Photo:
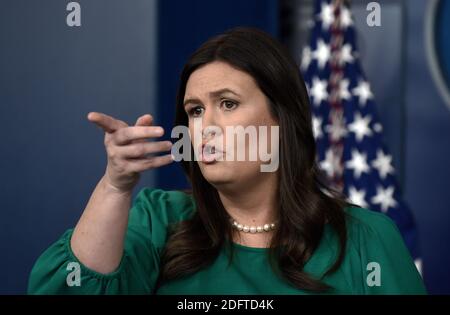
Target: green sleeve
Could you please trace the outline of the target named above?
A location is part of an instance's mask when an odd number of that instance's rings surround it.
[[[73,253],[70,246],[70,241],[73,230],[68,230],[38,258],[32,270],[29,278],[28,289],[28,294],[152,294],[159,272],[160,254],[165,245],[169,225],[188,218],[194,209],[193,199],[183,192],[144,188],[137,195],[130,210],[129,221],[125,241],[124,252],[119,266],[116,271],[108,274],[102,274],[88,268],[81,263]],[[75,282],[79,271],[79,283]]]
[[[360,221],[357,225],[359,230],[358,235],[361,273],[364,275],[363,280],[363,294],[426,294],[426,290],[421,276],[417,269],[411,256],[395,223],[388,217],[384,214],[360,208],[353,208],[353,212]]]

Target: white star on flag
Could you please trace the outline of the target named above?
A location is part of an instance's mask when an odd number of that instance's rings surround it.
[[[353,21],[352,19],[351,12],[348,8],[344,7],[343,7],[340,13],[340,17],[341,27],[345,29],[351,25],[353,25]]]
[[[333,8],[331,4],[322,3],[321,6],[321,11],[318,16],[318,18],[322,23],[322,28],[325,29],[329,28],[330,26],[334,21],[334,17]]]
[[[373,126],[374,131],[380,133],[382,132],[383,128],[381,124],[379,123],[375,123]]]
[[[315,49],[312,53],[312,57],[317,60],[318,64],[322,70],[329,60],[331,55],[331,51],[330,46],[326,44],[323,40],[319,40],[317,43],[316,51]]]
[[[397,204],[397,203],[393,197],[394,192],[394,188],[393,186],[389,186],[389,187],[385,189],[381,186],[377,186],[377,191],[376,195],[372,197],[371,202],[375,204],[379,204],[383,212],[387,212],[387,211],[390,207],[394,208]]]
[[[370,115],[368,115],[363,118],[359,112],[356,112],[355,115],[354,121],[350,124],[348,125],[348,129],[354,133],[358,142],[361,142],[365,135],[366,136],[371,136],[372,132],[369,126],[370,124],[371,119]]]
[[[341,174],[343,172],[339,157],[335,155],[331,149],[328,149],[325,154],[325,159],[320,162],[320,167],[326,172],[329,177],[334,177],[336,173],[337,174]]]
[[[342,99],[349,100],[351,96],[351,95],[349,91],[349,85],[350,83],[348,79],[344,79],[339,82],[339,96],[342,101]]]
[[[356,178],[360,178],[361,174],[364,173],[369,173],[370,168],[368,164],[367,163],[367,159],[366,154],[362,153],[355,149],[353,149],[352,152],[352,159],[346,162],[346,166],[348,169],[352,169]]]
[[[319,106],[322,101],[327,99],[328,98],[327,85],[327,81],[323,80],[318,79],[320,78],[314,77],[313,80],[312,85],[312,89],[311,87],[310,92],[311,94],[314,99],[314,105]]]
[[[365,200],[365,195],[366,193],[364,189],[361,189],[359,192],[354,186],[350,186],[349,191],[349,198],[352,203],[364,208],[368,207],[368,205],[366,201]]]
[[[350,44],[344,44],[339,54],[339,62],[341,65],[345,63],[351,63],[354,61],[354,57],[352,54],[352,48]]]
[[[302,52],[301,64],[301,68],[302,70],[306,70],[308,67],[310,63],[312,58],[311,53],[310,47],[309,46],[305,46]]]
[[[385,155],[383,151],[379,149],[377,151],[377,158],[372,161],[372,166],[378,170],[379,174],[382,179],[386,178],[387,174],[392,173],[390,174],[394,173],[394,169],[391,164],[392,158],[390,155]]]
[[[352,90],[354,95],[359,97],[359,104],[362,105],[366,105],[368,99],[372,99],[373,97],[373,95],[370,89],[370,86],[368,82],[366,81],[359,81],[358,86],[356,87]]]
[[[312,115],[313,131],[315,139],[321,138],[322,136],[323,135],[321,125],[322,127],[322,118],[314,115]]]

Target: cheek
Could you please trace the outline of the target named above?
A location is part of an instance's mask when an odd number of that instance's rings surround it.
[[[244,126],[245,132],[243,128],[239,129],[235,129],[234,133],[232,132],[223,134],[223,146],[227,154],[226,156],[228,160],[255,162],[261,162],[259,161],[267,162],[267,155],[279,149],[279,125],[256,123],[258,124]]]

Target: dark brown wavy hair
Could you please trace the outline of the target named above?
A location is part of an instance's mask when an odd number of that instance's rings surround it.
[[[284,46],[266,33],[254,28],[238,27],[210,39],[190,56],[182,71],[177,95],[175,125],[188,126],[188,118],[183,106],[186,85],[190,76],[196,69],[214,61],[222,61],[252,76],[260,89],[269,100],[271,113],[277,118],[280,127],[279,196],[279,225],[284,228],[275,230],[268,253],[271,266],[278,275],[299,289],[322,293],[332,288],[321,280],[317,279],[306,273],[303,268],[320,243],[326,223],[331,225],[339,239],[339,253],[337,259],[322,277],[337,270],[343,261],[346,244],[346,224],[344,208],[349,205],[341,195],[327,185],[316,164],[316,146],[312,129],[310,106],[306,87],[296,64]],[[196,207],[192,217],[177,224],[171,232],[161,258],[161,270],[156,289],[164,282],[190,275],[213,263],[224,245],[231,249],[230,264],[234,253],[231,244],[233,232],[228,220],[228,216],[217,191],[203,176],[196,161],[182,161],[182,166],[191,184]]]

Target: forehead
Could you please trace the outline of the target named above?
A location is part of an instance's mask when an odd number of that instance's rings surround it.
[[[205,65],[194,71],[189,78],[186,87],[186,97],[201,95],[224,88],[228,88],[242,95],[247,92],[247,93],[257,88],[257,86],[253,78],[245,72],[237,69],[224,62],[216,61]]]

